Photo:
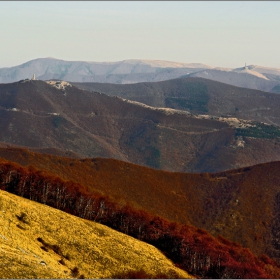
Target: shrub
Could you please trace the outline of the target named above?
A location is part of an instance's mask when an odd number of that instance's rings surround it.
[[[63,255],[62,254],[61,248],[57,245],[53,245],[49,246],[51,247],[53,251],[59,255]]]
[[[61,263],[59,264],[66,265],[65,261],[62,259],[57,262]]]
[[[21,215],[16,215],[17,219],[22,222],[26,224],[30,224],[29,223],[26,219],[27,218],[27,214],[22,212]]]
[[[17,227],[23,230],[27,230],[19,224],[17,224]]]
[[[48,252],[48,248],[44,246],[41,246],[40,248],[45,251]]]
[[[74,277],[78,276],[79,272],[79,268],[76,266],[72,269],[71,270],[72,273],[71,273],[73,277]]]

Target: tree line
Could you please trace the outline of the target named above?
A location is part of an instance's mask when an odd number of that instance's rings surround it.
[[[280,278],[280,268],[277,263],[265,255],[258,258],[248,249],[221,237],[215,238],[206,231],[189,226],[168,221],[158,216],[154,216],[143,210],[137,210],[128,204],[121,204],[104,195],[87,191],[85,186],[69,181],[65,181],[48,173],[32,167],[25,168],[17,164],[3,161],[0,165],[0,189],[20,196],[61,210],[79,217],[100,223],[155,246],[178,266],[194,276],[205,278],[230,278],[234,279],[241,278]]]

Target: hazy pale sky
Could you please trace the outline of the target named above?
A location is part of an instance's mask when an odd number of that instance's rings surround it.
[[[280,68],[280,1],[274,1],[177,1],[84,1],[0,1],[0,67],[8,67],[21,64],[32,59],[43,57],[52,57],[65,60],[98,61],[118,61],[128,59],[144,59],[165,60],[189,63],[203,63],[207,65],[233,68],[251,64]]]

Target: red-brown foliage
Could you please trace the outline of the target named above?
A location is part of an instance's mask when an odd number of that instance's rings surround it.
[[[206,231],[189,226],[172,223],[160,217],[152,215],[144,211],[136,210],[127,204],[122,206],[110,200],[109,198],[98,193],[88,193],[86,189],[81,185],[71,182],[64,181],[58,177],[36,170],[33,166],[28,169],[12,163],[7,162],[0,165],[0,189],[4,190],[53,207],[80,217],[98,222],[106,225],[151,244],[157,247],[171,259],[180,267],[185,270],[194,275],[205,278],[272,278],[271,274],[265,268],[268,264],[273,267],[277,268],[271,260],[267,257],[259,259],[251,253],[249,249],[245,249],[221,237],[217,239],[209,235]],[[60,253],[58,246],[47,246]],[[38,241],[44,243],[42,239]]]
[[[119,273],[112,276],[112,279],[179,279],[178,275],[174,272],[171,271],[170,273],[166,274],[162,274],[162,273],[154,275],[149,273],[148,273],[142,269],[135,271],[129,271],[125,273]]]
[[[280,228],[280,207],[279,209],[280,178],[279,174],[280,162],[275,162],[218,173],[193,174],[164,172],[112,159],[87,159],[81,160],[36,153],[23,149],[10,148],[0,149],[0,156],[26,166],[33,165],[42,170],[46,170],[67,181],[76,182],[86,187],[87,191],[93,195],[97,192],[101,194],[108,194],[116,201],[122,200],[122,204],[128,202],[134,208],[143,210],[171,221],[193,225],[198,228],[202,228],[215,236],[220,235],[251,249],[254,254],[259,255],[266,254],[270,257],[280,260],[280,248],[278,244]],[[89,214],[83,213],[82,218],[91,213],[88,209]]]

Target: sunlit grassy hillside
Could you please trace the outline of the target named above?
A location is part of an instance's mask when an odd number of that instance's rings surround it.
[[[85,159],[81,160],[36,153],[25,149],[5,148],[0,148],[0,164],[5,159],[18,163],[24,166],[30,165],[58,176],[64,180],[76,182],[84,186],[90,192],[96,192],[109,196],[117,202],[128,202],[135,208],[142,209],[154,215],[158,215],[168,220],[186,224],[190,224],[198,228],[203,228],[216,237],[220,235],[247,248],[259,256],[264,253],[273,258],[280,260],[280,251],[277,244],[278,233],[280,229],[279,224],[280,211],[277,207],[280,188],[280,179],[279,174],[280,162],[269,163],[246,168],[211,174],[174,173],[157,170],[112,159]]]
[[[185,272],[177,268],[158,250],[152,246],[102,225],[79,218],[58,210],[0,190],[0,278],[110,278],[133,271],[143,270],[153,277],[157,275],[165,275],[171,278],[192,278]]]

